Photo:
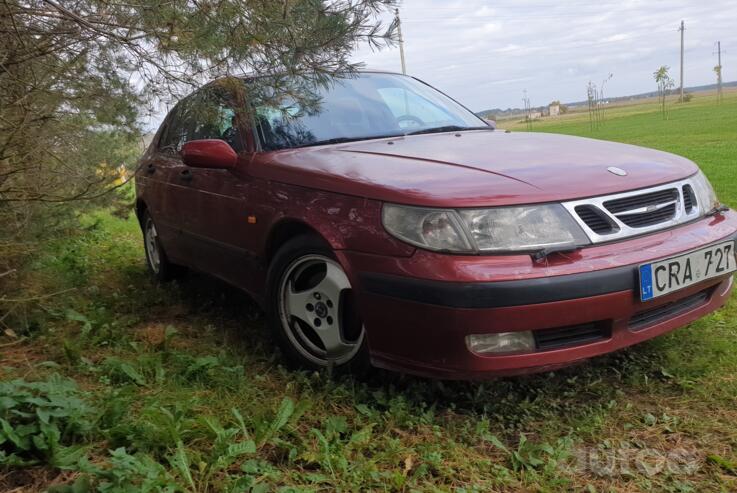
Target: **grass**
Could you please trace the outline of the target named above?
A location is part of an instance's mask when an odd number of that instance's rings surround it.
[[[266,335],[263,315],[246,296],[204,276],[192,275],[177,284],[158,286],[145,273],[140,234],[134,218],[120,218],[103,211],[81,219],[81,234],[48,244],[16,293],[1,308],[12,308],[13,325],[0,340],[0,491],[37,491],[274,491],[734,491],[737,487],[737,304],[732,300],[725,309],[674,333],[576,367],[553,373],[478,383],[438,382],[379,372],[362,381],[323,374],[286,371]],[[728,171],[737,152],[737,97],[730,96],[720,108],[701,98],[671,108],[667,122],[650,106],[609,110],[604,127],[593,133],[581,114],[535,125],[537,129],[631,142],[680,153],[701,163],[725,202],[737,206],[737,188]]]
[[[615,106],[605,109],[603,124],[596,131],[590,128],[588,111],[567,114],[559,118],[549,118],[533,122],[533,131],[569,134],[628,143],[662,150],[681,155],[698,163],[710,179],[722,201],[737,208],[737,181],[734,176],[737,159],[737,91],[724,92],[724,99],[720,106],[716,104],[716,96],[711,93],[697,93],[691,102],[681,104],[671,99],[667,105],[667,117],[665,121],[656,101],[651,101],[639,104]],[[500,126],[514,131],[526,129],[524,122],[503,122]]]

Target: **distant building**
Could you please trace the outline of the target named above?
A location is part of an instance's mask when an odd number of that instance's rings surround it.
[[[560,105],[556,104],[552,105],[549,105],[548,109],[548,113],[550,117],[555,117],[560,115]]]

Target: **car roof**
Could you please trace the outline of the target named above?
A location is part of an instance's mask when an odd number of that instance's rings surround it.
[[[364,73],[375,74],[384,74],[404,76],[409,77],[413,77],[406,74],[389,70],[377,69],[361,69],[354,72],[360,74]],[[287,75],[283,72],[275,72],[277,73],[254,74],[246,74],[239,76],[235,77],[240,78],[246,81],[260,78],[264,78],[272,76],[276,76]],[[221,79],[226,77],[221,77],[215,80]]]

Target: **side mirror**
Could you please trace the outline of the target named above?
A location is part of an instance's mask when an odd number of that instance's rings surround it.
[[[230,169],[235,167],[237,163],[237,154],[227,142],[217,139],[203,139],[186,142],[181,149],[181,153],[183,161],[187,166],[203,168]]]
[[[484,119],[484,120],[491,128],[496,129],[497,127],[496,121],[494,120],[488,119]]]

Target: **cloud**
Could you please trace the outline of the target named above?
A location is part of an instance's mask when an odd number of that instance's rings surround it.
[[[733,57],[737,68],[737,41],[734,34],[737,16],[734,0],[712,0],[708,3],[689,0],[604,0],[597,2],[582,0],[482,1],[404,0],[400,6],[408,71],[477,110],[494,107],[520,106],[523,90],[527,90],[533,105],[542,105],[554,100],[573,101],[585,99],[586,84],[590,80],[599,83],[611,72],[615,75],[607,84],[607,94],[614,96],[654,90],[652,73],[659,65],[669,65],[673,76],[677,79],[679,60],[679,35],[677,28],[682,18],[686,22],[685,82],[687,86],[714,83],[713,67],[717,61],[712,54],[714,43],[720,39],[724,48],[731,48],[723,58],[725,80],[737,80],[737,69],[730,64]],[[400,70],[398,48],[375,52],[362,48],[354,54],[354,60],[363,61],[371,68]]]

